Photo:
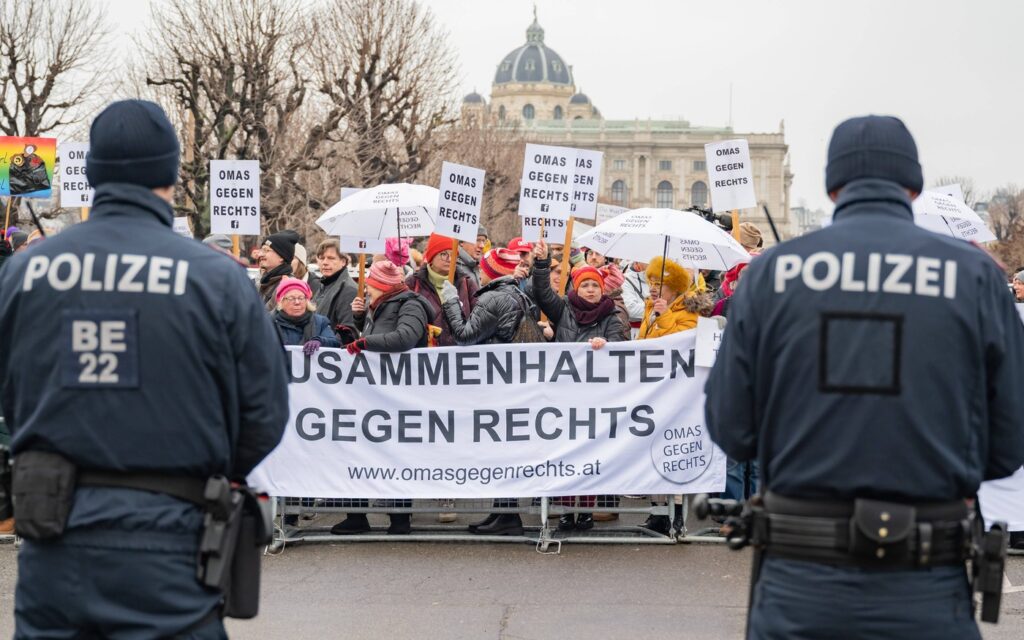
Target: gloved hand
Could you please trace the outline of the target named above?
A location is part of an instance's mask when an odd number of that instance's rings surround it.
[[[346,345],[347,352],[353,355],[357,355],[366,348],[366,338],[360,338]]]
[[[0,259],[8,257],[13,254],[13,250],[12,246],[8,240],[2,240],[0,243]]]
[[[312,356],[320,349],[322,345],[319,339],[313,338],[304,344],[303,349],[303,353],[308,357]]]
[[[458,300],[458,290],[451,282],[446,280],[443,285],[440,294],[442,304],[447,302],[450,300]]]

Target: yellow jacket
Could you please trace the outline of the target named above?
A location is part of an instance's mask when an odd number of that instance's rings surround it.
[[[679,295],[674,299],[665,313],[661,314],[649,329],[649,324],[654,302],[648,298],[645,305],[644,319],[640,328],[637,339],[650,339],[688,330],[696,327],[699,314],[693,309],[696,301],[690,296]]]

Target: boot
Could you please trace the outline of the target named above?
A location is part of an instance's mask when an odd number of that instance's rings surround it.
[[[475,533],[482,535],[522,536],[524,533],[521,517],[517,514],[504,514],[498,516],[494,521],[489,524],[477,527]]]
[[[480,527],[487,526],[491,524],[499,518],[499,514],[494,514],[492,513],[482,520],[468,525],[468,531],[475,534]]]
[[[568,513],[561,516],[560,515],[559,522],[556,528],[560,531],[566,531],[573,530],[576,526],[574,514]]]
[[[591,513],[581,513],[577,515],[576,525],[576,529],[582,531],[588,530],[594,528],[594,519]]]
[[[370,532],[371,530],[366,514],[347,514],[346,519],[331,528],[331,535],[352,535],[366,533]]]
[[[684,506],[681,504],[674,504],[674,516],[672,524],[672,528],[677,531],[682,531],[684,527],[684,520],[682,508]]]
[[[390,525],[387,530],[387,534],[392,535],[407,535],[411,533],[411,514],[389,514],[390,521]]]
[[[670,532],[671,524],[669,517],[665,515],[659,515],[651,514],[641,527],[656,533],[667,536]]]

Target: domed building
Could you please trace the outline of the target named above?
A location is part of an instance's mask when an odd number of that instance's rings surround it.
[[[704,144],[741,137],[749,142],[755,189],[759,202],[767,206],[784,240],[798,232],[789,211],[791,174],[783,123],[776,132],[740,133],[728,127],[693,126],[687,120],[605,120],[589,96],[576,88],[573,67],[545,43],[545,32],[538,22],[535,9],[533,22],[526,31],[526,42],[506,55],[498,64],[491,89],[490,102],[474,91],[462,100],[462,121],[479,126],[517,126],[531,141],[600,151],[604,153],[599,200],[628,208],[651,207],[684,208],[691,206],[710,207]],[[741,219],[758,224],[767,245],[775,244],[762,208],[741,212]]]

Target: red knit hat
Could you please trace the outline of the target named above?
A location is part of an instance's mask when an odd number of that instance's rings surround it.
[[[509,249],[518,253],[529,253],[533,251],[533,244],[526,242],[520,237],[515,237],[508,243],[508,249]]]
[[[402,270],[389,260],[382,260],[371,265],[369,273],[366,280],[367,284],[379,290],[386,292],[398,285],[404,283],[404,275]]]
[[[481,271],[487,274],[490,279],[496,279],[503,276],[508,276],[513,274],[520,261],[520,257],[518,253],[505,248],[498,248],[490,250],[483,256],[480,262]]]
[[[578,290],[581,284],[586,280],[593,280],[599,284],[603,292],[604,286],[604,279],[599,271],[595,268],[589,265],[585,265],[576,268],[572,272],[572,280],[574,290]]]
[[[428,242],[423,255],[424,261],[428,264],[441,252],[452,250],[454,239],[434,233],[430,235]]]
[[[312,293],[308,284],[304,281],[299,279],[285,276],[280,282],[275,294],[275,300],[278,304],[289,292],[297,290],[304,294],[307,300],[312,299]]]

